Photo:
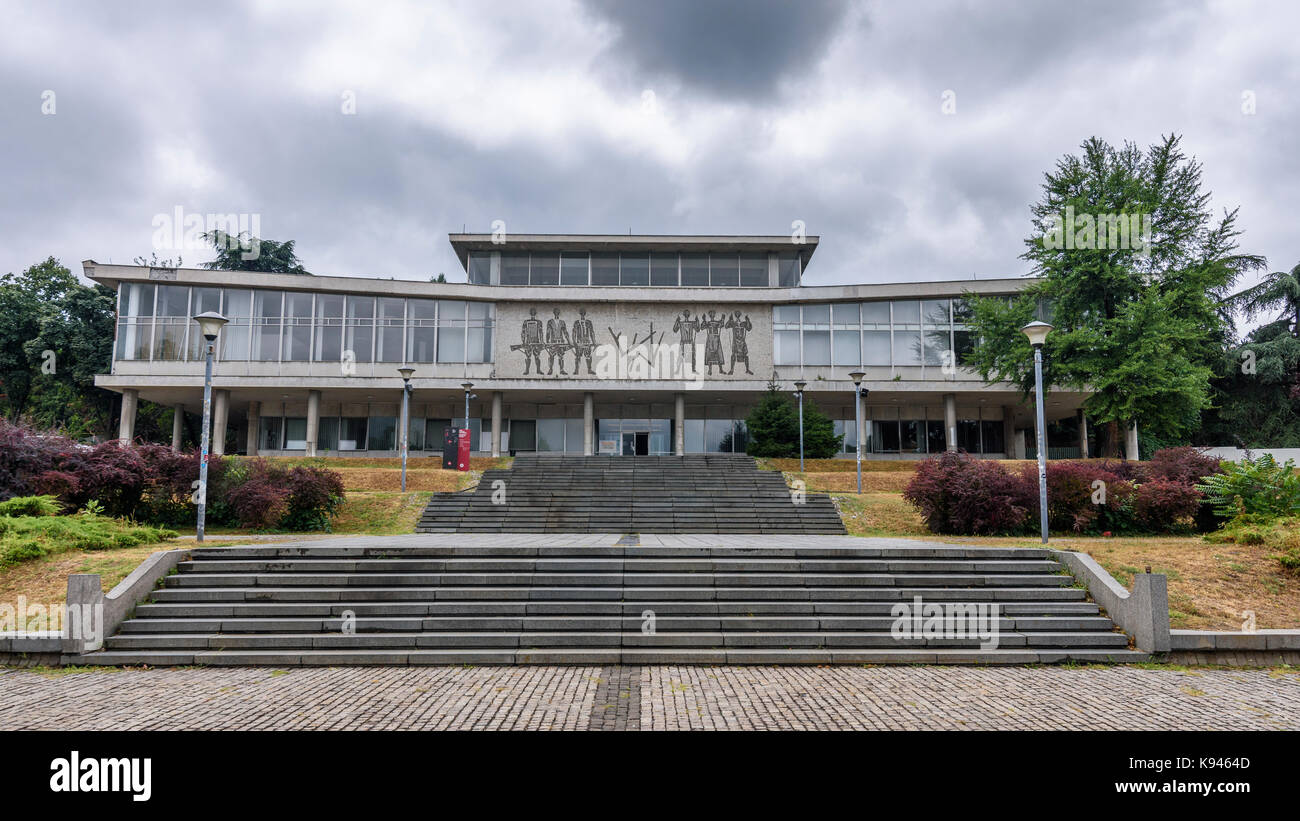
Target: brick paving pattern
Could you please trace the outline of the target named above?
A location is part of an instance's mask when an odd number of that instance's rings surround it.
[[[1160,670],[1132,667],[676,667],[529,667],[309,668],[278,671],[265,668],[181,668],[45,674],[19,669],[0,669],[0,730],[29,729],[644,729],[1300,729],[1300,674],[1292,670]]]

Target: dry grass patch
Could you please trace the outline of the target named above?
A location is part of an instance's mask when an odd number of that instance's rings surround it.
[[[420,515],[432,494],[428,492],[409,491],[405,494],[398,492],[349,492],[338,514],[332,521],[332,532],[338,534],[396,535],[413,533]]]
[[[451,492],[476,485],[482,471],[460,471],[422,468],[408,469],[407,476],[407,491]],[[355,491],[388,491],[401,492],[401,468],[354,468],[333,468],[341,476],[345,491],[349,496]]]
[[[856,472],[828,472],[786,473],[787,484],[797,479],[802,479],[806,484],[806,490],[817,492],[856,493],[857,483]],[[888,492],[901,493],[916,473],[911,471],[869,472],[864,470],[862,477],[862,486],[864,494],[870,492]]]

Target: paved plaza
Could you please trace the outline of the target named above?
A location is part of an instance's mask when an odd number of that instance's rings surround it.
[[[686,729],[1126,729],[1241,730],[1300,729],[1300,672],[1293,670],[1157,669],[1129,666],[1103,667],[559,667],[338,668],[197,668],[98,670],[71,673],[0,669],[0,729],[130,730],[201,729],[474,729],[663,730]]]

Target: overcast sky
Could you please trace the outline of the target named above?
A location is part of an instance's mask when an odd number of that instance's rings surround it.
[[[465,278],[447,242],[448,231],[490,231],[496,219],[510,232],[789,234],[796,219],[821,238],[806,284],[1017,276],[1028,270],[1019,256],[1044,171],[1090,135],[1147,145],[1173,131],[1203,163],[1216,210],[1240,205],[1244,250],[1265,254],[1274,270],[1300,263],[1299,4],[1160,2],[905,2],[614,0],[393,4],[5,2],[0,39],[0,271],[16,271],[52,254],[79,272],[81,259],[124,262],[153,251],[192,265],[212,257],[203,251],[153,247],[157,214],[256,214],[264,237],[295,240],[308,270],[322,275]],[[1243,95],[1253,95],[1254,114],[1243,112]]]

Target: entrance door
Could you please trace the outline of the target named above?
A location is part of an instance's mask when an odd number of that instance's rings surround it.
[[[629,432],[622,434],[621,438],[622,444],[622,455],[635,455],[636,451],[636,440],[637,434]]]
[[[649,454],[649,432],[637,432],[635,435],[635,454],[644,456]]]

